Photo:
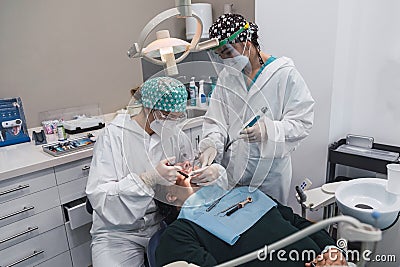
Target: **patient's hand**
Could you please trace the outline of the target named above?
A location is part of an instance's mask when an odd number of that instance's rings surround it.
[[[348,266],[347,262],[344,256],[339,249],[335,248],[331,248],[322,254],[321,254],[315,259],[311,262],[305,264],[306,267],[319,266]]]

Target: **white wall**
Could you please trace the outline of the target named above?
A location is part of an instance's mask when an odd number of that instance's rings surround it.
[[[0,98],[20,96],[24,104],[25,113],[29,128],[40,125],[39,112],[99,103],[104,113],[113,112],[127,105],[130,98],[130,89],[142,83],[140,59],[129,59],[126,54],[131,44],[137,40],[142,29],[152,17],[165,10],[175,6],[174,0],[160,1],[150,1],[145,4],[138,0],[120,0],[115,2],[106,0],[34,0],[0,0]],[[171,35],[184,33],[184,19],[179,23],[176,18],[163,25],[170,25]]]
[[[374,137],[376,142],[400,146],[400,18],[398,14],[400,7],[400,2],[396,0],[388,0],[383,4],[379,1],[368,0],[370,1],[357,0],[349,1],[341,0],[338,14],[339,18],[338,29],[337,47],[331,119],[330,141],[344,136],[348,133],[352,133]]]
[[[142,83],[140,59],[129,59],[125,54],[132,43],[138,40],[141,30],[154,16],[167,9],[175,7],[175,0],[152,0],[145,3],[141,0],[120,0],[116,1],[102,0],[0,0],[0,98],[20,96],[23,100],[28,127],[34,127],[40,125],[39,113],[44,111],[68,108],[91,104],[99,104],[104,114],[113,112],[127,105],[130,99],[130,89]],[[169,29],[172,36],[181,38],[185,36],[185,19],[170,19],[155,30]],[[232,0],[234,11],[241,13],[250,19],[254,20],[254,0]],[[214,18],[222,14],[223,3],[217,0],[207,0],[213,6]],[[148,40],[155,40],[151,36]],[[194,0],[193,3],[202,1]]]
[[[338,2],[313,0],[302,1],[280,0],[256,0],[256,22],[260,29],[260,42],[262,46],[262,50],[275,56],[286,56],[293,59],[297,68],[304,78],[316,102],[314,126],[310,135],[293,154],[293,177],[289,202],[292,207],[300,208],[294,197],[294,186],[298,184],[306,177],[312,180],[313,184],[320,185],[325,181],[325,170],[329,131],[330,111],[334,66]]]
[[[310,135],[293,154],[294,170],[290,205],[298,207],[294,199],[293,187],[304,177],[309,177],[315,185],[319,185],[325,181],[327,146],[350,133],[373,136],[376,142],[400,146],[400,140],[400,30],[400,18],[398,14],[400,2],[396,0],[385,1],[384,5],[380,1],[368,0],[341,0],[329,1],[307,0],[298,1],[282,0],[256,0],[256,21],[260,28],[261,43],[265,52],[278,56],[285,55],[293,58],[297,67],[304,77],[316,101],[314,129]],[[353,174],[358,171],[348,170]]]
[[[224,4],[227,3],[233,4],[232,8],[232,12],[234,13],[238,13],[242,15],[247,19],[253,21],[254,21],[255,9],[254,4],[255,6],[255,1],[253,0],[231,0],[227,1],[215,0],[193,0],[190,2],[195,3],[208,3],[212,4],[213,17],[213,21],[215,21],[219,16],[223,14],[224,8]]]

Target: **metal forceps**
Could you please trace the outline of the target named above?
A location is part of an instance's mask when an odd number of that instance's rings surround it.
[[[212,210],[220,201],[225,195],[222,196],[213,202],[206,210],[206,212],[208,212]]]

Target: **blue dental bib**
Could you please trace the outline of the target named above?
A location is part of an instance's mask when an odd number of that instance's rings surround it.
[[[226,191],[215,185],[204,187],[188,198],[185,202],[181,209],[178,219],[186,219],[196,224],[227,243],[233,245],[239,239],[241,234],[247,230],[252,226],[273,207],[278,205],[270,198],[259,190],[247,187],[243,187],[235,188],[230,191]],[[247,197],[251,197],[252,201],[229,216],[226,215],[226,212],[220,213],[225,209],[239,202],[246,201]],[[206,211],[209,206],[217,199],[222,196],[220,200],[210,211]]]

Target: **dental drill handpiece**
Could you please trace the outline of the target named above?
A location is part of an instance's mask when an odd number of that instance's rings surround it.
[[[246,129],[255,125],[257,121],[261,118],[261,116],[267,112],[268,108],[266,107],[262,107],[252,118],[245,123],[246,126],[239,132],[241,132]],[[225,148],[225,153],[231,145],[239,139],[237,137],[229,142]]]
[[[217,215],[219,215],[223,214],[222,217],[226,215],[226,212],[230,211],[236,207],[241,204],[246,205],[244,204],[252,202],[252,198],[251,197],[247,197],[246,199],[241,202],[236,203],[232,205],[217,213]]]
[[[255,125],[257,121],[261,118],[261,116],[267,112],[268,108],[266,107],[262,107],[255,115],[254,117],[245,123],[246,126],[242,129],[244,130]]]
[[[245,201],[241,202],[240,202],[232,209],[228,211],[225,215],[228,216],[232,215],[233,213],[242,208],[248,203],[251,203],[253,201],[251,197],[248,197]]]

